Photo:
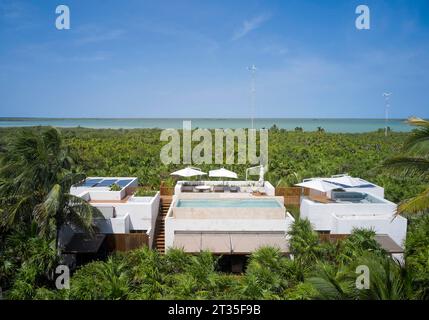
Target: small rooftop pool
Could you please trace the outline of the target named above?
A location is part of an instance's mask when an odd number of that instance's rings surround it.
[[[336,191],[332,192],[332,196],[336,203],[364,203],[369,204],[367,203],[376,204],[383,203],[383,201],[367,193],[355,192],[334,192]]]
[[[186,208],[282,208],[281,204],[276,200],[272,199],[261,200],[257,199],[208,199],[190,200],[186,200],[182,199],[177,202],[177,207]]]

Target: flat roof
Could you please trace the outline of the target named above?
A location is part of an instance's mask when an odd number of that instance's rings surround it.
[[[125,187],[137,178],[135,177],[87,177],[86,179],[81,182],[74,185],[72,186],[75,187],[96,188],[101,187],[109,187],[114,184],[116,184],[120,187],[123,188]]]
[[[389,253],[389,254],[404,253],[404,249],[395,242],[389,235],[385,234],[376,234],[375,236],[375,240],[379,243],[380,247]],[[350,236],[350,234],[319,234],[319,238],[323,241],[328,241],[332,242],[339,241],[343,240]]]
[[[385,234],[375,235],[375,240],[379,243],[382,248],[391,254],[398,253],[404,253],[404,249],[400,246],[392,239],[391,239],[389,235]]]

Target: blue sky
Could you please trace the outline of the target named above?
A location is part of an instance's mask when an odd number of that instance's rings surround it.
[[[426,96],[429,86],[429,0],[395,1],[295,0],[283,1],[139,1],[135,0],[41,1],[0,0],[0,117],[248,117],[250,110],[250,76],[246,66],[254,64],[258,67],[256,79],[256,117],[339,117],[382,118],[384,114],[382,91],[393,91],[390,115],[396,119],[411,116],[429,117],[429,104]],[[71,29],[59,31],[55,27],[55,7],[60,4],[69,5],[71,13]],[[355,7],[360,4],[367,4],[371,11],[371,30],[355,29]]]

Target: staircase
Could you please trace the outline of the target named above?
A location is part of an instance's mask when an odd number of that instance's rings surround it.
[[[160,201],[159,212],[156,223],[155,236],[154,246],[156,250],[163,254],[165,253],[165,218],[170,207],[172,200],[172,196],[161,196]]]

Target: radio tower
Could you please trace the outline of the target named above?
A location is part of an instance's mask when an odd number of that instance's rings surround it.
[[[392,94],[391,92],[386,92],[382,94],[385,100],[385,136],[387,136],[388,132],[388,114],[390,106],[390,104],[389,99]]]
[[[256,93],[255,82],[255,74],[257,69],[255,65],[253,65],[247,68],[251,73],[251,128],[254,129],[254,121],[255,103],[255,97]]]

